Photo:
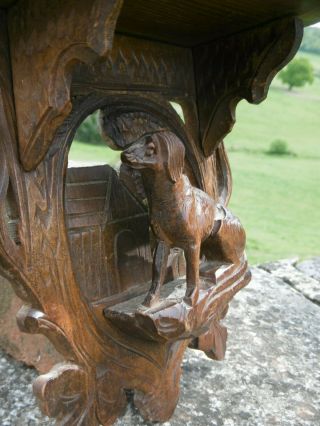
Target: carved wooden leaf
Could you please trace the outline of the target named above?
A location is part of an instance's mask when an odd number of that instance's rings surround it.
[[[95,418],[91,407],[87,397],[86,384],[86,375],[83,369],[75,364],[64,363],[56,365],[48,374],[39,376],[33,383],[33,391],[38,400],[43,413],[48,416],[56,418],[60,424],[71,426],[92,425],[96,424]]]
[[[228,335],[226,327],[221,325],[218,321],[214,321],[210,330],[206,334],[199,336],[198,341],[198,345],[197,349],[202,350],[210,358],[214,360],[223,360],[225,356],[226,350],[227,337]]]
[[[126,395],[124,391],[119,385],[119,381],[113,379],[115,378],[107,372],[102,377],[97,379],[97,416],[99,420],[102,425],[107,425],[111,424],[122,414],[124,410],[127,405],[127,400]]]

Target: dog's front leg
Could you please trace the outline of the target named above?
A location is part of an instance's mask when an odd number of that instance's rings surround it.
[[[198,299],[199,293],[199,269],[200,247],[200,243],[193,243],[188,246],[184,251],[186,259],[187,278],[187,284],[186,293],[184,299],[185,302],[193,307],[195,305]]]
[[[170,247],[166,243],[162,241],[158,241],[156,247],[153,260],[152,283],[151,287],[142,305],[149,307],[156,303],[160,298],[160,291],[166,275],[168,257],[170,252]]]

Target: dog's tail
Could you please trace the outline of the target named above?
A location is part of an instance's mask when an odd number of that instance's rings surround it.
[[[211,156],[206,159],[206,161],[199,162],[200,172],[200,188],[215,200],[215,202],[227,207],[231,195],[232,183],[232,179],[230,167],[226,151],[223,143],[220,143]]]
[[[231,196],[232,188],[232,177],[231,170],[229,162],[225,148],[222,142],[218,147],[215,152],[216,172],[217,188],[218,196],[219,203],[223,205],[223,206],[227,206]]]
[[[246,236],[245,232],[238,218],[235,216],[227,209],[220,207],[224,213],[224,218],[215,222],[215,226],[212,231],[211,235],[202,243],[201,250],[201,254],[205,256],[207,260],[215,260],[215,261],[227,264],[238,264],[243,255],[245,250]]]

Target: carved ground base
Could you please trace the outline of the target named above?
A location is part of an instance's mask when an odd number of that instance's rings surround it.
[[[162,288],[160,302],[150,308],[145,308],[142,304],[144,297],[143,295],[105,309],[104,314],[116,327],[137,337],[161,343],[177,340],[195,338],[202,334],[208,333],[214,321],[218,321],[226,310],[228,304],[234,295],[250,281],[251,275],[246,262],[243,258],[242,264],[219,268],[216,274],[217,278],[211,279],[202,277],[200,287],[198,302],[192,307],[183,301],[186,289],[186,282],[184,277],[168,283]]]

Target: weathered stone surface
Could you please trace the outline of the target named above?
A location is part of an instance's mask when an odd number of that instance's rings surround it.
[[[0,276],[0,348],[18,360],[22,361],[37,368],[41,372],[46,372],[56,363],[61,361],[62,357],[57,353],[52,345],[44,336],[38,335],[31,335],[20,332],[16,322],[16,315],[22,304],[21,300],[16,296],[7,280]]]
[[[320,423],[320,307],[310,301],[282,280],[263,270],[254,268],[252,283],[236,296],[230,307],[228,318],[225,322],[229,330],[229,342],[226,360],[222,362],[213,362],[199,352],[188,350],[183,366],[183,375],[180,402],[172,419],[165,426],[206,426],[210,425],[239,426],[314,426]],[[31,402],[30,379],[36,375],[30,370],[4,356],[0,365],[0,424],[5,426],[10,425],[51,425],[49,421],[40,417],[39,412]],[[118,420],[117,426],[141,426],[145,424],[136,411],[129,408],[123,418]]]
[[[316,303],[320,304],[320,282],[314,278],[311,277],[310,274],[306,274],[297,269],[295,265],[296,265],[297,261],[296,259],[291,259],[287,260],[282,260],[275,262],[264,264],[259,267],[269,272],[276,277],[280,278],[300,292],[306,297],[312,301]]]
[[[314,258],[303,261],[296,264],[296,268],[305,274],[315,279],[320,282],[320,257],[314,257]]]
[[[55,424],[43,417],[36,406],[32,393],[32,381],[36,375],[35,370],[27,367],[23,364],[14,360],[7,355],[0,353],[0,422],[1,426],[22,426],[45,425]]]

